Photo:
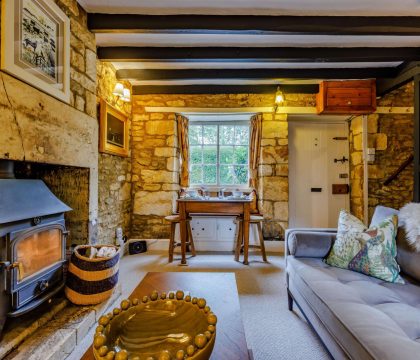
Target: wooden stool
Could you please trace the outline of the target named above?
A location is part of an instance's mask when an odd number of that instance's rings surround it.
[[[177,246],[181,246],[181,243],[175,243],[175,236],[176,224],[180,224],[180,219],[179,215],[171,215],[165,217],[165,220],[169,221],[171,226],[170,234],[169,249],[169,255],[168,259],[169,263],[173,262],[173,258],[174,250]],[[190,223],[191,218],[187,218],[187,238],[186,247],[187,251],[190,251],[189,247],[191,247],[191,252],[192,256],[196,256],[196,253],[191,230]]]
[[[250,220],[250,226],[255,223],[257,227],[260,245],[254,245],[244,244],[243,233],[243,221],[241,217],[236,219],[237,228],[237,232],[235,250],[235,261],[239,261],[240,254],[243,250],[245,256],[243,258],[249,258],[247,253],[249,248],[257,248],[261,250],[263,261],[267,263],[267,259],[266,255],[263,235],[262,230],[262,223],[264,219],[263,216],[255,215],[251,215]],[[244,264],[247,265],[249,264],[244,259]]]

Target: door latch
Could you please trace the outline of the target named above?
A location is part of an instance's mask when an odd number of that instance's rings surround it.
[[[349,159],[344,156],[340,159],[335,158],[334,160],[334,163],[341,162],[343,165],[344,163],[349,161]]]

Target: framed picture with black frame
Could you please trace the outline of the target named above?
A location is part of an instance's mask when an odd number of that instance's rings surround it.
[[[70,20],[62,10],[51,0],[2,0],[1,27],[1,69],[13,76],[37,88],[42,91],[67,103],[70,103]]]
[[[103,100],[101,98],[100,105],[100,113],[99,136],[99,151],[101,152],[124,157],[128,157],[129,153],[129,145],[128,120],[127,116]]]

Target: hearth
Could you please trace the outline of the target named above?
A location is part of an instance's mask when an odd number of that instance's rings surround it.
[[[66,258],[66,240],[67,232],[64,219],[64,213],[72,209],[59,200],[48,188],[42,180],[15,179],[13,172],[13,162],[1,160],[0,165],[0,333],[7,317],[16,317],[28,312],[49,299],[64,287],[64,277],[63,268]]]

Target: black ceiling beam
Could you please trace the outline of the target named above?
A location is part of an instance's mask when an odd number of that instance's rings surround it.
[[[269,47],[265,48],[245,47],[98,47],[98,59],[105,61],[145,61],[149,60],[170,61],[178,61],[182,62],[191,61],[268,61],[291,62],[373,62],[396,61],[416,61],[420,60],[420,48],[412,47],[354,47],[350,48],[316,47]]]
[[[349,35],[420,35],[420,25],[418,17],[408,17],[390,16],[386,17],[352,16],[263,16],[241,15],[149,15],[127,14],[111,14],[89,13],[88,18],[88,28],[94,32],[128,32],[151,33],[223,33],[276,34]]]
[[[277,85],[192,85],[182,86],[172,85],[166,86],[133,86],[132,91],[133,95],[158,94],[243,94],[247,93],[260,94],[272,94],[274,95],[277,89]],[[280,85],[282,92],[286,93],[315,94],[319,92],[319,85],[315,84],[295,84],[291,85]]]
[[[274,80],[282,78],[307,79],[354,79],[377,78],[392,78],[397,75],[397,71],[395,67],[389,67],[385,68],[356,68],[300,69],[236,69],[175,69],[122,69],[117,71],[116,75],[119,80],[141,80],[145,81],[156,80],[162,81],[167,80],[210,79],[266,79]]]
[[[416,75],[420,75],[420,62],[408,62],[403,64],[397,68],[397,73],[394,78],[382,79],[378,79],[377,84],[377,92],[378,96],[383,96],[383,95],[392,91],[413,80]]]

